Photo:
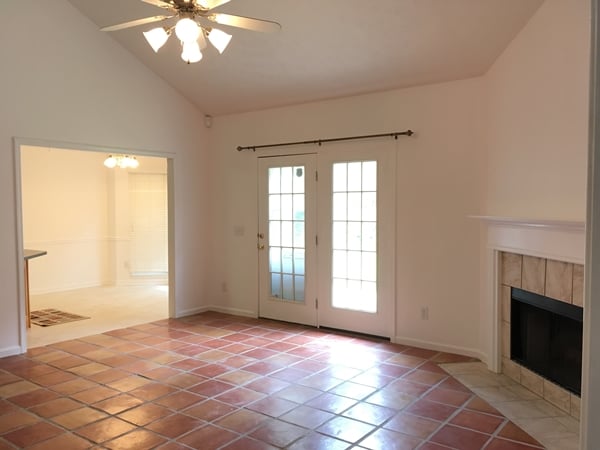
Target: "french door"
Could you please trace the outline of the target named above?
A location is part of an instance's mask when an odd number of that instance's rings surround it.
[[[263,317],[317,326],[316,293],[317,264],[316,257],[316,155],[300,155],[296,156],[259,158],[259,231],[257,237],[257,245],[259,257],[259,314]]]
[[[331,151],[317,155],[301,155],[259,159],[259,229],[257,240],[259,255],[259,312],[262,317],[347,330],[389,337],[393,335],[394,291],[394,246],[395,224],[393,161],[389,152],[365,143],[354,149],[346,144],[343,151]]]

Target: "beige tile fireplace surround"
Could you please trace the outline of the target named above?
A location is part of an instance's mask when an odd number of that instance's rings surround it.
[[[500,316],[502,372],[557,407],[579,420],[580,410],[580,397],[547,380],[510,359],[511,287],[517,288],[581,307],[583,307],[583,265],[533,256],[519,254],[507,252],[499,252],[499,299],[501,312]]]

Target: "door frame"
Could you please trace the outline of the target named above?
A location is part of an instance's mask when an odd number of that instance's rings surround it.
[[[25,274],[23,224],[22,179],[21,155],[23,146],[54,148],[64,150],[93,152],[106,154],[113,153],[133,153],[142,156],[165,158],[167,162],[167,188],[168,236],[168,315],[170,319],[176,317],[176,290],[175,263],[176,259],[175,250],[175,218],[174,209],[175,201],[174,176],[175,154],[170,152],[154,152],[143,150],[119,148],[98,145],[80,144],[42,139],[13,137],[13,142],[15,189],[16,233],[17,259],[16,263],[18,286],[18,305],[17,312],[19,316],[18,329],[18,342],[21,353],[25,353],[28,348],[27,336],[25,288]]]
[[[397,140],[387,141],[377,140],[372,143],[365,141],[359,141],[353,145],[363,144],[363,149],[358,148],[353,150],[347,150],[348,142],[336,143],[329,143],[324,147],[319,147],[314,151],[309,152],[300,150],[295,151],[291,149],[285,152],[278,150],[266,150],[260,155],[255,156],[257,163],[257,174],[259,174],[258,165],[260,159],[266,158],[291,157],[305,155],[316,155],[317,161],[317,169],[320,169],[322,159],[333,153],[341,155],[348,155],[350,161],[352,154],[356,155],[356,159],[369,160],[369,153],[364,149],[365,145],[377,145],[385,155],[391,181],[389,196],[391,222],[382,224],[389,229],[389,233],[393,239],[391,257],[387,260],[391,277],[389,288],[389,293],[391,300],[389,316],[385,325],[390,342],[395,342],[396,330],[397,293],[396,284],[396,271],[397,249],[396,244],[397,222],[397,195],[398,183],[396,178],[397,172],[397,156],[399,144]],[[257,311],[260,311],[260,282],[257,282]],[[317,276],[318,285],[316,294],[320,295],[321,289],[321,282]],[[317,312],[317,328],[321,327],[318,311]],[[319,215],[320,203],[317,197],[317,217]],[[321,195],[318,182],[317,184],[317,196]],[[317,246],[317,255],[322,251]],[[257,218],[260,219],[257,204]],[[257,177],[257,193],[259,179]],[[260,271],[257,267],[257,277]],[[317,233],[320,231],[317,224]],[[341,156],[340,161],[344,160]]]

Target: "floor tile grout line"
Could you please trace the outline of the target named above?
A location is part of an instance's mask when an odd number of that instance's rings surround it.
[[[425,443],[430,442],[431,438],[436,434],[443,428],[450,423],[450,421],[462,411],[462,407],[458,407],[451,415],[447,417],[445,421],[439,421],[440,425],[427,436],[423,441]],[[462,404],[463,408],[473,397],[474,395],[471,391],[471,397]],[[438,386],[444,382],[445,380],[440,381],[436,386]],[[425,397],[425,393],[421,398],[421,399]],[[422,417],[421,415],[417,417]],[[448,378],[450,377],[446,377],[446,379]],[[447,405],[450,406],[452,405]]]
[[[512,422],[511,420],[505,417],[502,425],[498,427],[492,435],[490,439],[482,449],[486,449],[490,445],[492,441],[496,438],[523,445],[523,444],[528,445],[535,450],[539,449],[543,450],[543,447],[535,446],[535,445],[520,441],[516,441],[510,438],[504,437],[499,434],[504,428],[507,424]]]
[[[497,427],[491,435],[489,440],[487,442],[483,447],[483,449],[487,448],[492,443],[495,438],[499,437],[499,433],[503,430],[506,425],[511,422],[508,418],[504,417],[504,419],[502,423]]]

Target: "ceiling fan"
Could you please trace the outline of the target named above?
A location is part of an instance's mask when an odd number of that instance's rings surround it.
[[[213,25],[220,25],[262,32],[274,32],[282,28],[278,22],[215,12],[213,10],[229,2],[231,0],[140,0],[143,2],[166,10],[167,14],[147,17],[101,28],[102,31],[115,31],[138,26],[175,19],[169,26],[158,27],[143,33],[146,40],[156,53],[166,42],[173,31],[182,44],[182,59],[189,64],[202,60],[202,52],[207,46],[207,39],[221,54],[225,50],[233,36]]]

